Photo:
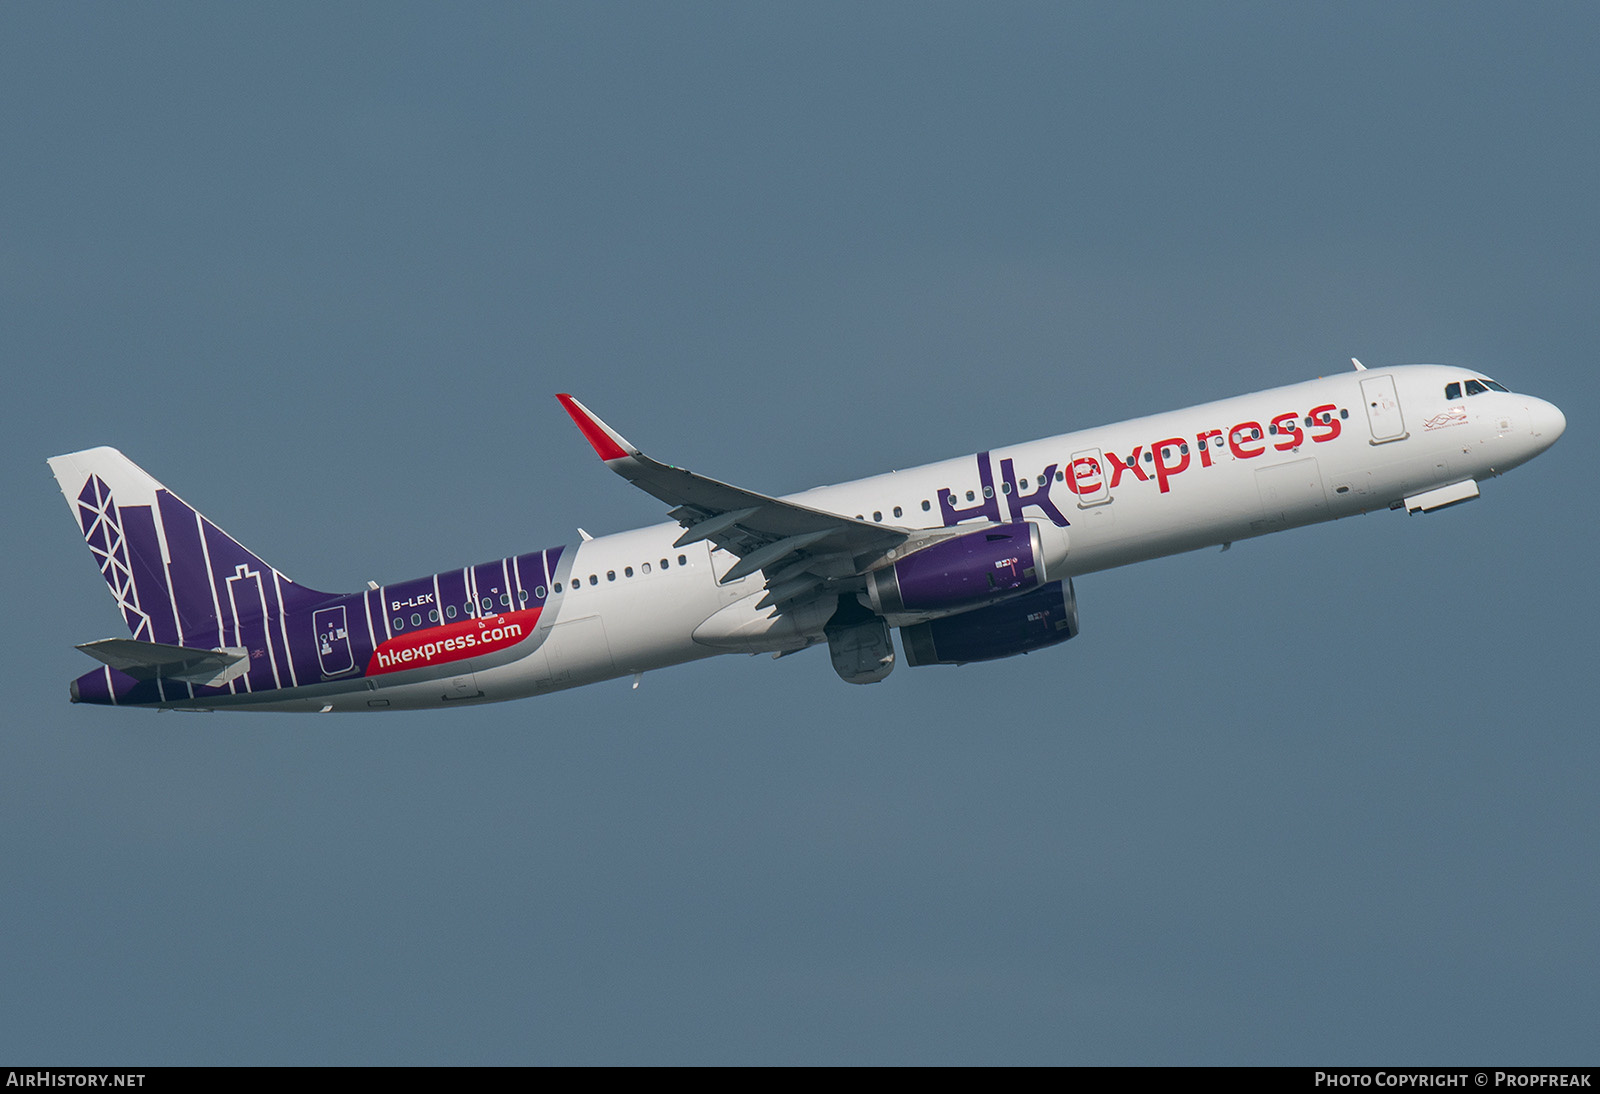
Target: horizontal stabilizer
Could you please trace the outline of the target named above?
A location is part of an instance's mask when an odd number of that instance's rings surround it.
[[[219,688],[247,671],[249,659],[244,647],[225,647],[217,649],[202,649],[121,638],[110,638],[80,645],[77,648],[111,667],[140,680],[166,679]]]

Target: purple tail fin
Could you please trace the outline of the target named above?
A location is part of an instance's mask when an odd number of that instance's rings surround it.
[[[103,447],[51,458],[49,464],[80,525],[86,541],[135,639],[198,648],[238,646],[245,631],[257,630],[264,621],[327,599],[329,595],[296,584],[233,539],[114,448]]]

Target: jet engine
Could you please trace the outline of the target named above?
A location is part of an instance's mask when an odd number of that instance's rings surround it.
[[[867,595],[874,610],[882,615],[901,615],[908,612],[950,612],[1036,587],[1047,581],[1045,552],[1038,527],[1026,520],[989,527],[931,545],[868,575]]]
[[[954,664],[999,659],[1058,644],[1076,635],[1079,629],[1075,596],[1070,579],[1051,583],[998,603],[899,629],[906,658],[909,665]]]

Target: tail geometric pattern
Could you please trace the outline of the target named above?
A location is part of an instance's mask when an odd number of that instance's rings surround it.
[[[133,637],[145,641],[155,641],[150,615],[141,608],[126,539],[110,489],[99,476],[90,476],[78,498],[78,513],[86,541],[123,613]]]

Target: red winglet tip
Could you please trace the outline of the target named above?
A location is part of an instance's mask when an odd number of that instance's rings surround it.
[[[626,457],[628,453],[622,448],[602,424],[569,394],[561,393],[556,396],[569,415],[602,460],[606,462]]]

